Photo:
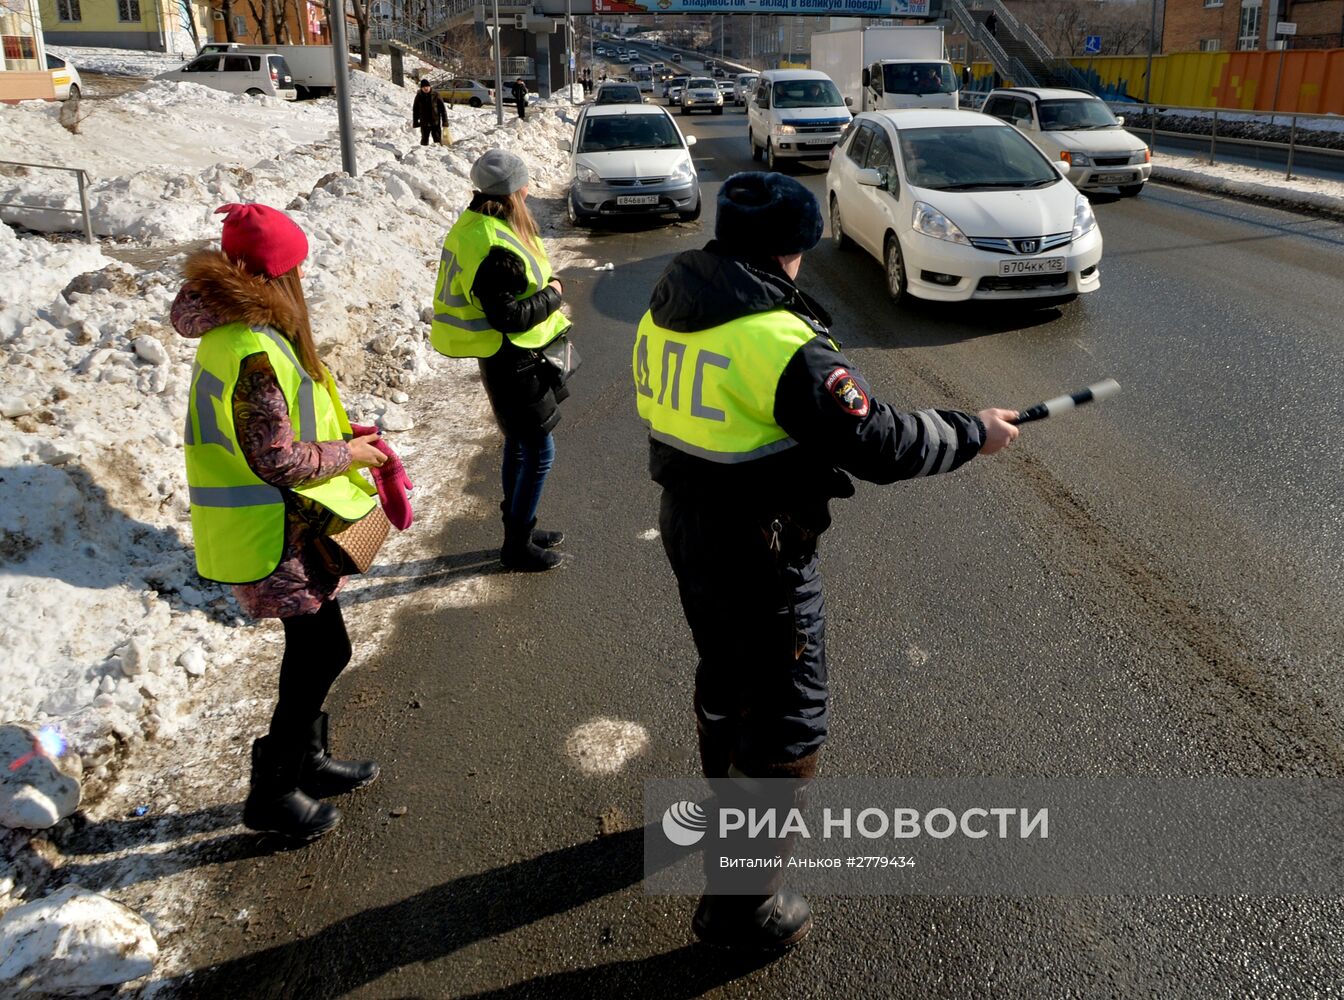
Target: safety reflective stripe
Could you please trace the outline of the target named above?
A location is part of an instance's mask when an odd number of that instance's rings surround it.
[[[923,426],[929,440],[929,449],[924,463],[918,475],[925,476],[947,472],[956,454],[957,434],[935,410],[920,410],[915,414]],[[942,460],[937,462],[941,454]],[[936,462],[938,467],[934,468]]]
[[[671,435],[659,431],[650,426],[649,434],[651,438],[688,454],[721,464],[739,464],[776,454],[797,446],[797,441],[787,437],[761,446],[748,452],[734,453],[712,451],[689,443]]]
[[[232,508],[259,506],[274,504],[283,504],[283,494],[278,488],[264,484],[208,487],[189,486],[189,497],[192,504],[199,507]]]
[[[484,332],[493,330],[489,320],[484,318],[474,319],[464,319],[445,313],[435,313],[434,321],[469,332]]]
[[[450,290],[453,282],[457,275],[463,274],[463,269],[458,262],[455,254],[445,247],[441,255],[441,263],[447,265],[447,270],[445,274],[440,301],[449,308],[463,308],[471,305],[467,297],[454,294]]]
[[[273,341],[300,375],[298,402],[300,422],[300,431],[298,440],[306,442],[317,441],[316,412],[314,397],[314,384],[312,378],[298,360],[289,341],[271,327],[253,327],[254,332],[261,333]]]
[[[502,226],[498,226],[495,231],[495,236],[516,248],[531,268],[533,273],[536,286],[540,290],[544,284],[542,269],[534,255],[510,232]]]

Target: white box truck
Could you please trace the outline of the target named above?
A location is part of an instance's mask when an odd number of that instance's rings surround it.
[[[811,44],[812,68],[827,73],[856,112],[861,111],[909,108],[958,108],[959,88],[957,77],[945,56],[943,29],[936,25],[854,28],[814,33]]]

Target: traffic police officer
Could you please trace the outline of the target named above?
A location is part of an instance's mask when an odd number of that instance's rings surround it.
[[[521,157],[496,148],[482,155],[471,168],[474,197],[445,237],[435,290],[431,343],[438,352],[451,357],[480,359],[483,383],[504,437],[502,516],[506,535],[500,558],[507,567],[525,571],[543,571],[560,565],[562,557],[551,550],[563,540],[561,532],[536,530],[536,516],[544,483],[554,460],[553,429],[560,419],[558,404],[569,395],[558,372],[539,351],[566,335],[571,324],[560,310],[563,286],[554,276],[534,219],[527,208],[528,172]]]
[[[812,778],[827,731],[827,680],[824,644],[825,615],[816,541],[830,523],[828,502],[855,494],[849,474],[877,484],[949,472],[978,455],[996,453],[1018,435],[1009,410],[899,412],[879,400],[827,331],[828,314],[795,284],[803,252],[816,245],[824,227],[816,199],[799,182],[777,173],[734,174],[720,189],[714,242],[676,257],[659,279],[637,335],[632,364],[639,412],[649,427],[651,477],[663,487],[660,516],[661,535],[699,655],[694,701],[703,773],[745,789],[778,786],[751,779],[785,778],[795,790]],[[721,945],[782,949],[802,939],[812,924],[806,899],[782,887],[782,869],[767,868],[755,886],[727,885],[706,850],[706,891],[694,915],[693,930],[704,940]]]

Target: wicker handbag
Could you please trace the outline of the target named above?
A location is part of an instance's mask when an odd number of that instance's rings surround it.
[[[311,544],[329,571],[338,576],[346,576],[368,572],[389,533],[390,523],[381,506],[376,504],[371,511],[358,521],[351,522],[332,514],[327,520],[325,529],[316,533]]]

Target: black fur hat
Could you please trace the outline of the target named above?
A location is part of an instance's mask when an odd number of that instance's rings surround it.
[[[741,172],[729,177],[721,186],[717,200],[716,240],[732,249],[764,256],[784,256],[809,250],[820,241],[823,230],[823,220],[819,205],[813,194],[797,180],[779,173]]]

